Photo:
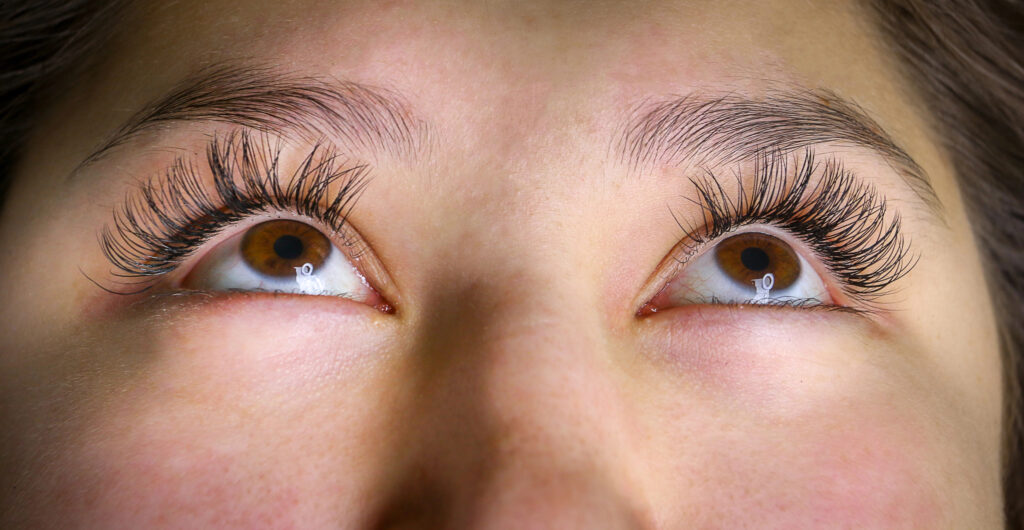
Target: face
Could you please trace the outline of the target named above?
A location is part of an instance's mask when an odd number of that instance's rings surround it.
[[[180,2],[166,8],[131,11],[96,69],[66,85],[34,129],[0,219],[0,419],[4,525],[96,527],[535,527],[1000,527],[1001,369],[988,293],[950,165],[917,102],[860,6],[821,2],[709,3],[336,3],[296,2]]]

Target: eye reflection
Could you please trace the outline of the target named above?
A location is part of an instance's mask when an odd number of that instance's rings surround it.
[[[764,233],[750,232],[731,236],[716,245],[714,253],[717,264],[728,277],[744,287],[754,290],[754,281],[762,278],[769,273],[774,275],[774,289],[781,290],[787,289],[799,278],[801,270],[800,259],[790,246],[778,238]]]
[[[640,316],[672,307],[697,304],[734,304],[812,306],[833,303],[823,279],[796,248],[783,239],[764,232],[746,231],[726,237],[711,246],[704,252],[687,260],[681,270],[666,284],[664,288],[639,310]]]
[[[247,231],[241,240],[241,252],[245,262],[257,272],[264,275],[276,277],[294,277],[296,268],[309,264],[315,269],[320,269],[330,254],[332,246],[330,241],[322,232],[307,224],[292,220],[273,220],[256,225]]]
[[[199,258],[198,262],[183,281],[183,287],[202,290],[225,291],[237,290],[262,291],[344,297],[376,307],[390,313],[390,308],[328,236],[311,224],[292,219],[274,219],[257,224],[227,239]]]

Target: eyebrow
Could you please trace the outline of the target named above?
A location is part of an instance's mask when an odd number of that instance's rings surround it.
[[[618,141],[622,160],[634,168],[652,164],[680,164],[692,162],[702,165],[750,160],[768,150],[788,152],[816,144],[844,143],[867,148],[881,155],[923,203],[942,220],[942,206],[924,170],[859,106],[826,89],[773,91],[758,99],[734,93],[708,98],[697,93],[656,103],[648,101],[639,104]],[[132,116],[77,167],[73,173],[94,162],[146,130],[175,122],[206,121],[225,123],[276,133],[290,131],[313,142],[330,134],[350,146],[400,156],[416,156],[429,142],[429,127],[393,92],[359,83],[285,73],[269,67],[246,65],[214,65],[199,72]]]
[[[427,144],[428,128],[423,120],[416,118],[400,98],[390,91],[353,82],[283,73],[269,67],[238,65],[217,65],[205,69],[187,79],[158,100],[137,112],[85,159],[75,171],[98,160],[144,131],[176,122],[205,121],[224,123],[280,134],[291,132],[306,140],[316,141],[326,136],[336,137],[347,146],[399,156],[415,156]]]
[[[861,107],[827,89],[776,91],[757,98],[734,93],[708,98],[697,93],[661,102],[642,101],[622,132],[618,143],[621,160],[634,168],[655,164],[681,165],[689,162],[701,166],[731,163],[753,159],[769,151],[786,153],[818,144],[829,143],[845,144],[866,148],[880,155],[901,177],[913,192],[939,219],[943,219],[942,206],[926,173]]]

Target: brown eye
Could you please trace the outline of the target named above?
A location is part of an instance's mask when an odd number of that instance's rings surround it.
[[[353,248],[349,243],[359,239],[347,239],[345,248],[337,246],[324,232],[305,222],[287,219],[278,219],[260,223],[226,237],[196,258],[196,263],[181,281],[181,286],[187,289],[206,291],[249,291],[342,297],[375,307],[385,312],[393,312],[392,308],[370,284],[345,252]],[[373,259],[373,255],[367,252],[360,263],[370,267],[379,267]],[[373,278],[382,278],[379,268],[370,268],[376,273]],[[353,230],[347,237],[357,237]]]
[[[801,266],[799,257],[789,245],[780,239],[764,233],[747,232],[732,236],[717,244],[715,250],[715,259],[720,268],[730,279],[753,290],[754,280],[761,279],[768,273],[774,274],[774,289],[783,290],[790,286],[799,278]]]
[[[331,253],[332,245],[329,239],[322,232],[307,224],[292,220],[274,220],[261,223],[250,228],[244,235],[241,241],[241,253],[245,262],[257,272],[264,275],[276,277],[295,277],[295,270],[308,263],[315,269],[320,269]]]
[[[825,277],[815,272],[815,268],[804,259],[796,245],[791,245],[783,239],[761,232],[751,231],[733,234],[718,241],[702,252],[692,255],[686,261],[673,260],[684,265],[674,271],[670,280],[638,311],[638,315],[648,314],[670,307],[699,304],[728,305],[759,305],[804,307],[832,304]]]

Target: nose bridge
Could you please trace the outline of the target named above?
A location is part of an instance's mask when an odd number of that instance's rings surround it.
[[[499,521],[544,521],[545,527],[559,520],[577,526],[586,521],[605,527],[619,518],[636,528],[633,503],[623,491],[621,466],[625,464],[624,420],[626,407],[619,397],[615,371],[596,309],[564,303],[571,283],[536,275],[517,275],[520,296],[509,296],[493,273],[486,284],[469,285],[441,303],[425,325],[417,356],[422,358],[423,389],[411,438],[417,441],[410,467],[420,486],[403,486],[403,494],[444,500],[449,521],[476,527],[498,525]],[[421,484],[431,484],[429,494]]]
[[[483,334],[473,362],[477,362],[476,381],[481,410],[489,428],[501,434],[492,450],[495,459],[553,459],[567,466],[567,460],[596,450],[593,442],[599,438],[605,422],[600,421],[593,406],[601,404],[610,410],[615,392],[609,358],[601,337],[583,315],[569,310],[555,312],[549,309],[543,315],[530,315],[526,322],[509,318]]]
[[[600,337],[590,331],[590,327],[574,319],[561,319],[552,314],[522,326],[511,325],[483,342],[482,353],[489,358],[480,365],[481,417],[478,426],[490,441],[482,448],[481,463],[486,481],[467,502],[473,507],[477,524],[534,517],[548,524],[576,526],[610,525],[629,514],[629,503],[615,477],[622,477],[614,455],[627,453],[623,436],[624,407],[617,392],[609,356]]]
[[[501,433],[490,448],[497,453],[508,454],[551,449],[573,438],[572,445],[578,448],[587,443],[586,433],[601,426],[590,406],[605,400],[615,400],[614,369],[597,311],[590,306],[577,307],[565,301],[580,297],[570,282],[519,272],[503,282],[500,272],[493,272],[486,284],[473,284],[436,312],[427,332],[434,337],[423,342],[422,355],[431,359],[433,381],[451,390],[438,397],[446,409],[457,409],[471,405],[475,428]],[[507,285],[514,285],[515,294],[509,294]]]

